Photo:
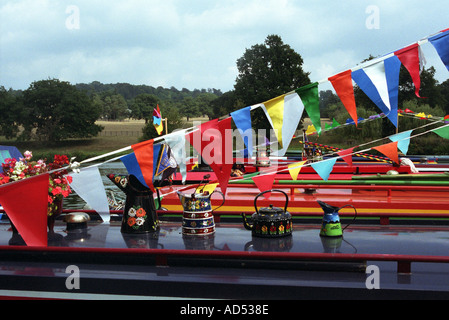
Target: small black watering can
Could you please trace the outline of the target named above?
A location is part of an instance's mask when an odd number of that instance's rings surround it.
[[[252,235],[257,237],[272,238],[288,236],[292,234],[292,215],[287,211],[288,201],[288,195],[284,192],[280,190],[268,190],[257,195],[254,201],[254,206],[256,211],[251,218],[253,224],[249,223],[244,213],[242,213],[244,227],[248,230],[252,231]],[[274,207],[271,205],[267,208],[261,208],[260,211],[257,207],[257,199],[262,195],[269,192],[274,192],[272,191],[283,193],[286,199],[285,205],[285,209]]]
[[[108,174],[107,177],[121,190],[126,194],[126,201],[123,216],[121,230],[122,233],[131,234],[139,234],[157,231],[159,227],[159,223],[156,210],[159,210],[161,206],[161,200],[157,188],[158,202],[158,209],[156,206],[152,191],[141,183],[134,175],[126,175]]]

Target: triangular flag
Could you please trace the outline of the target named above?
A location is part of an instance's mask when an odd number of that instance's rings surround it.
[[[319,101],[318,82],[316,82],[300,88],[295,91],[300,97],[304,105],[306,111],[318,133],[320,136],[321,130],[321,122],[319,105]]]
[[[253,151],[253,144],[252,125],[250,111],[251,113],[251,107],[247,107],[242,109],[241,109],[231,113],[230,114],[239,132],[248,151],[244,156],[251,159]]]
[[[199,152],[201,156],[212,169],[214,172],[220,184],[221,191],[226,194],[227,187],[232,169],[233,163],[233,149],[231,127],[232,118],[228,116],[228,118],[218,122],[218,118],[216,121],[210,121],[199,126],[201,137],[196,136],[194,132],[189,134],[189,141],[195,149]],[[200,139],[199,143],[195,140]]]
[[[163,131],[163,125],[162,118],[160,110],[159,105],[157,105],[157,109],[154,109],[153,114],[153,124],[155,128],[159,135],[161,135]]]
[[[154,140],[150,140],[131,146],[134,151],[135,157],[142,173],[143,178],[147,187],[151,189],[154,193],[155,191],[153,184],[154,168],[153,164],[154,162]]]
[[[385,60],[380,61],[361,69],[352,72],[352,78],[364,92],[388,118],[397,128],[397,103],[400,62],[396,55]]]
[[[339,124],[335,119],[336,118],[333,119],[332,128],[334,128],[340,126],[340,122]]]
[[[449,36],[449,31],[448,31],[441,33],[430,38],[429,39],[429,40],[436,50],[445,66],[449,71],[449,39],[448,34]]]
[[[400,133],[399,133],[389,137],[389,139],[393,142],[398,142],[398,148],[405,156],[408,152],[408,150],[410,142],[410,138],[411,132],[414,130],[411,130]]]
[[[328,180],[330,175],[337,160],[336,156],[333,158],[313,163],[311,165],[313,168],[322,179],[326,181]]]
[[[272,127],[275,131],[276,136],[280,145],[283,146],[282,135],[282,130],[284,119],[284,99],[285,95],[283,95],[263,103],[266,108],[263,108]]]
[[[352,166],[352,155],[354,148],[351,148],[337,152],[338,155],[350,166]]]
[[[49,174],[42,174],[22,180],[6,184],[0,186],[0,201],[6,213],[28,246],[47,246],[48,242],[47,235],[47,220],[48,200]]]
[[[449,139],[449,128],[448,126],[445,126],[438,128],[432,131],[441,137],[447,139]]]
[[[278,151],[277,156],[284,156],[287,151],[293,137],[298,127],[300,121],[302,117],[304,110],[304,106],[302,101],[296,92],[285,96],[284,103],[284,120],[282,128],[282,132],[283,142],[282,149]]]
[[[204,186],[200,186],[196,189],[195,193],[203,193],[207,192],[208,194],[212,194],[215,190],[218,185],[218,183],[214,183],[216,184],[208,184]]]
[[[71,173],[72,181],[70,185],[73,190],[94,210],[99,214],[104,222],[110,222],[110,214],[108,202],[103,183],[101,175],[99,171],[98,167],[91,167],[82,170],[78,173]]]
[[[419,92],[421,86],[420,69],[420,55],[418,42],[414,44],[400,50],[396,51],[395,54],[399,59],[404,66],[408,71],[410,75],[415,86],[415,93],[417,97],[420,97]]]
[[[309,125],[306,131],[306,135],[310,135],[317,132],[317,131],[314,126],[315,125]]]
[[[352,80],[351,73],[353,71],[349,70],[329,78],[329,80],[333,86],[337,94],[351,117],[354,121],[357,127],[358,124],[357,121],[358,117],[357,116],[356,105]]]
[[[272,188],[275,178],[277,172],[270,173],[265,175],[262,171],[261,175],[256,176],[252,177],[252,179],[258,188],[260,192],[264,192],[272,189]],[[269,199],[271,195],[271,192],[268,192],[263,195],[265,199]]]
[[[178,165],[182,178],[183,185],[186,181],[187,176],[186,163],[186,159],[185,136],[185,131],[180,131],[178,132],[173,132],[169,135],[164,136],[164,141],[171,147],[172,154],[176,161]]]
[[[298,175],[301,170],[303,166],[307,161],[308,160],[304,161],[303,161],[295,163],[288,165],[289,172],[293,180],[297,180]]]
[[[380,152],[389,158],[396,163],[399,164],[398,151],[398,142],[396,141],[397,142],[393,142],[376,147],[372,148]]]

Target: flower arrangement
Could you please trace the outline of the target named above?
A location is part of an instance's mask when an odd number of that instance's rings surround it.
[[[69,161],[67,155],[55,155],[53,162],[49,163],[41,159],[37,161],[31,161],[33,152],[27,151],[24,154],[24,158],[20,158],[19,160],[10,158],[6,159],[2,166],[3,171],[0,175],[0,185],[15,181],[22,180],[37,175],[50,172],[48,196],[48,208],[47,215],[52,216],[57,210],[62,209],[62,199],[68,196],[72,192],[69,183],[73,182],[71,176],[65,176],[68,172],[65,170],[52,171],[69,165]]]

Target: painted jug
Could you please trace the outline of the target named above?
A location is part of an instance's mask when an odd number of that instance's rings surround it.
[[[121,190],[126,194],[126,199],[122,221],[121,232],[127,234],[139,234],[153,232],[157,231],[159,227],[157,212],[160,208],[160,198],[158,193],[157,201],[158,205],[156,206],[152,191],[141,183],[134,175],[126,175],[110,174],[106,176]]]

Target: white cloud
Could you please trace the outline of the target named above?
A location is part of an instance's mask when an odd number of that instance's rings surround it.
[[[312,81],[319,80],[354,66],[370,54],[381,55],[406,45],[426,35],[448,27],[447,20],[449,8],[444,1],[431,1],[431,5],[417,0],[404,1],[373,0],[368,3],[379,7],[380,27],[376,30],[367,30],[365,23],[367,16],[365,10],[368,4],[357,0],[339,1],[249,0],[245,1],[233,0],[216,1],[210,0],[124,0],[104,1],[73,0],[69,2],[60,0],[4,0],[0,5],[0,85],[21,89],[27,88],[31,82],[49,77],[56,77],[73,83],[97,81],[116,83],[120,82],[182,88],[216,88],[225,91],[232,89],[237,75],[236,60],[242,56],[247,48],[262,43],[269,34],[277,34],[304,58],[304,71],[311,72]],[[70,15],[65,11],[69,4],[79,8],[79,29],[67,30],[66,21]],[[446,70],[441,70],[433,50],[427,54],[429,63],[436,61],[437,73],[446,78]]]

